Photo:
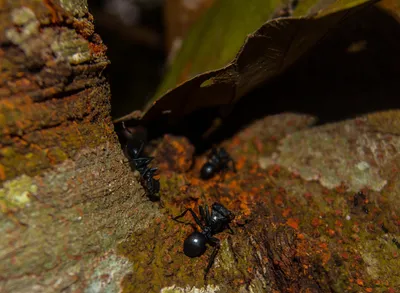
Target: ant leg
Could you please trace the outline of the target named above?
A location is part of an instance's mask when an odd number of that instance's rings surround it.
[[[155,158],[153,157],[146,157],[142,158],[135,158],[130,161],[132,161],[136,163],[137,162],[139,164],[148,164]]]
[[[191,208],[189,208],[185,210],[182,214],[178,216],[173,218],[173,220],[177,220],[177,219],[182,217],[189,211],[197,224],[199,225],[202,230],[204,230],[204,226],[201,222],[201,221]]]
[[[207,218],[203,207],[200,204],[199,208],[199,212],[201,217],[201,220],[205,221],[206,226],[208,226],[208,218]],[[207,206],[206,204],[206,208],[207,210]]]
[[[209,224],[211,222],[211,218],[208,205],[205,205],[206,219],[207,224]]]
[[[138,154],[138,157],[140,155],[143,150],[144,146],[144,141],[142,140],[139,142],[141,143],[137,154]]]
[[[145,177],[148,172],[149,174],[150,172],[150,176],[151,176],[159,169],[157,168],[147,168],[143,174],[142,173],[142,177],[146,178]]]
[[[234,235],[235,234],[233,230],[230,226],[231,225],[227,224],[227,228],[230,230],[230,234]]]
[[[205,270],[204,279],[205,281],[207,276],[207,275],[209,271],[212,266],[216,256],[220,248],[220,241],[219,239],[214,237],[210,237],[209,240],[209,241],[215,245],[215,247],[211,255],[207,266]]]
[[[130,159],[126,162],[123,162],[130,164],[130,167],[138,171],[141,175],[143,174],[148,170],[147,166],[154,158],[152,157],[148,157],[150,158],[144,158]]]
[[[147,169],[147,165],[154,159],[153,157],[149,157],[147,158],[142,158],[132,159],[131,162],[133,162],[136,170],[139,171],[140,174],[144,174]]]

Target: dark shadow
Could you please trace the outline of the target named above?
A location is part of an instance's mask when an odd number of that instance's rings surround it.
[[[106,74],[110,83],[112,96],[111,103],[113,117],[120,117],[130,113],[129,109],[140,109],[151,96],[155,93],[156,87],[162,78],[165,59],[164,47],[163,6],[149,5],[142,1],[88,0],[89,8],[94,17],[95,30],[101,37],[107,48],[107,55],[111,63],[108,67]],[[111,10],[109,5],[114,6]],[[122,11],[125,7],[126,12]]]

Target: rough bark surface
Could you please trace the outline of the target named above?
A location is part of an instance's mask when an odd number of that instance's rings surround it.
[[[147,225],[150,214],[142,214],[134,209],[148,210],[154,207],[134,193],[143,193],[127,164],[121,163],[124,159],[110,119],[109,86],[102,74],[109,62],[105,54],[106,48],[98,35],[94,33],[94,24],[85,1],[0,1],[0,232],[0,292],[66,292],[79,291],[94,292],[103,291],[118,292],[119,281],[130,266],[127,261],[115,255],[113,249],[117,241],[126,237],[130,231]]]
[[[329,125],[311,127],[316,119],[306,115],[284,114],[264,118],[249,125],[223,144],[236,161],[238,172],[219,175],[208,181],[199,180],[198,173],[206,156],[193,158],[194,147],[183,137],[165,136],[152,152],[156,157],[154,164],[160,167],[162,206],[147,200],[137,179],[126,163],[115,135],[109,114],[109,87],[101,73],[108,64],[100,37],[94,33],[93,22],[85,1],[43,1],[1,1],[0,26],[0,189],[0,292],[299,292],[397,292],[400,288],[399,225],[400,115],[398,111],[383,112]],[[171,220],[170,216],[179,214],[184,207],[220,201],[237,215],[233,227],[236,234],[218,233],[222,246],[206,284],[202,275],[212,249],[199,258],[191,259],[182,253],[182,243],[193,228]],[[362,190],[366,197],[356,197],[355,193]],[[184,222],[193,222],[189,214]]]
[[[182,253],[183,240],[194,230],[189,224],[194,222],[188,213],[183,225],[167,218],[156,221],[145,231],[138,231],[119,245],[119,252],[128,257],[134,265],[132,273],[122,282],[126,292],[230,292],[397,292],[400,288],[400,276],[397,269],[400,265],[399,252],[399,160],[400,140],[398,133],[399,111],[388,111],[338,123],[312,127],[315,121],[314,117],[292,114],[283,114],[264,118],[249,125],[222,144],[236,160],[238,173],[230,172],[207,181],[199,180],[199,171],[205,159],[204,155],[195,159],[191,169],[185,168],[192,153],[191,145],[180,138],[165,137],[154,154],[161,170],[162,193],[164,205],[163,213],[171,216],[178,215],[187,205],[196,210],[199,204],[211,204],[217,200],[236,213],[234,225],[235,235],[224,233],[216,235],[222,241],[222,247],[206,283],[203,279],[204,270],[213,249],[209,248],[203,256],[191,260]]]

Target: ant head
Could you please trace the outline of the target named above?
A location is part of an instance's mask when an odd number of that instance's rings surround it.
[[[201,178],[205,180],[210,178],[214,175],[215,169],[215,168],[211,163],[207,162],[208,163],[205,163],[201,169],[200,174]]]
[[[222,204],[215,202],[212,206],[212,210],[215,211],[224,217],[225,217],[228,222],[230,222],[235,218],[235,214],[222,205]]]

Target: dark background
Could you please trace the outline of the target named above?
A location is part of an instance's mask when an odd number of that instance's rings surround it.
[[[400,24],[395,18],[376,7],[371,7],[336,29],[334,34],[319,44],[285,73],[242,98],[232,111],[222,114],[221,109],[201,109],[172,125],[162,121],[154,121],[146,126],[150,140],[166,132],[187,135],[200,151],[233,134],[239,129],[253,120],[267,115],[285,112],[294,112],[311,114],[317,116],[320,124],[351,118],[362,114],[399,107],[400,41]],[[145,1],[131,0],[136,6],[137,12],[120,16],[111,5],[123,0],[91,0],[88,4],[95,19],[96,31],[100,34],[108,48],[108,54],[111,64],[108,70],[112,93],[112,116],[117,118],[143,106],[146,101],[152,97],[166,69],[165,30],[163,11],[163,0]],[[222,127],[205,140],[202,135],[210,126],[215,117],[223,117]],[[135,126],[141,122],[132,122]],[[116,124],[116,130],[121,128]]]

